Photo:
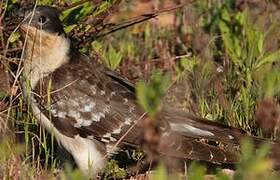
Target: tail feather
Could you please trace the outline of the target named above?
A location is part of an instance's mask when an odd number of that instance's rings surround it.
[[[166,142],[167,135],[171,137],[169,141],[171,143],[167,145],[163,146],[164,152],[169,155],[183,158],[194,159],[211,162],[212,163],[225,164],[223,163],[229,164],[238,162],[238,157],[241,142],[244,138],[251,140],[254,144],[256,148],[263,144],[268,144],[272,146],[271,157],[275,159],[277,164],[278,156],[278,152],[280,148],[280,143],[278,142],[260,138],[248,135],[240,129],[227,126],[214,122],[195,117],[185,112],[180,111],[172,109],[163,111],[161,118],[168,122],[169,128],[171,132],[164,133],[166,137],[162,138]],[[222,147],[216,144],[222,144]],[[215,145],[212,145],[213,141]]]
[[[162,154],[178,158],[189,159],[204,161],[205,161],[217,164],[229,164],[236,163],[238,160],[236,154],[220,147],[216,146],[210,145],[205,142],[200,141],[195,139],[182,136],[176,133],[169,133],[167,132],[163,134],[162,142],[161,140],[159,147],[159,152]]]

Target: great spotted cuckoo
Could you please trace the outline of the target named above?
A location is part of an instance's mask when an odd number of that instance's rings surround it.
[[[95,175],[103,170],[107,159],[106,153],[117,151],[124,146],[141,147],[144,129],[141,125],[141,117],[144,113],[137,103],[133,84],[96,61],[80,53],[72,44],[64,29],[59,17],[59,13],[56,8],[45,6],[39,6],[26,12],[24,19],[20,27],[21,31],[26,39],[26,47],[24,51],[24,71],[23,76],[25,93],[31,103],[32,112],[42,126],[55,136],[57,142],[67,150],[73,157],[79,168],[85,173],[92,171]],[[167,143],[164,148],[159,148],[158,153],[162,155],[184,159],[194,159],[216,163],[231,163],[236,162],[234,148],[239,146],[240,139],[248,136],[241,130],[198,118],[188,113],[174,108],[169,104],[165,104],[157,117],[162,141]],[[199,140],[202,139],[214,142],[221,142],[231,148],[223,148]],[[262,140],[254,137],[249,138],[262,142]],[[118,143],[117,148],[111,149]]]

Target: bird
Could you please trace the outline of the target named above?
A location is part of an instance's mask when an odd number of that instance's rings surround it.
[[[63,25],[59,18],[60,13],[55,7],[45,6],[39,6],[25,11],[24,19],[19,27],[26,40],[26,45],[23,51],[24,56],[23,63],[24,68],[22,76],[24,96],[31,106],[32,112],[38,121],[49,133],[53,134],[58,144],[67,150],[73,157],[79,169],[86,174],[92,173],[94,177],[103,171],[108,158],[107,154],[116,152],[126,146],[139,147],[143,144],[143,136],[145,129],[141,124],[145,111],[138,105],[134,85],[116,72],[109,69],[97,61],[79,52],[65,32]],[[185,159],[193,159],[220,164],[237,162],[236,156],[233,148],[238,147],[242,138],[248,137],[259,143],[266,141],[260,138],[249,136],[242,130],[206,120],[175,108],[168,104],[164,104],[161,111],[157,117],[161,137],[158,141],[162,148],[156,149],[157,153],[163,156]],[[206,143],[202,140],[214,142],[221,142],[228,145],[228,149]]]

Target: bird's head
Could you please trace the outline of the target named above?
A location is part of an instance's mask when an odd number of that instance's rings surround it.
[[[59,18],[59,12],[56,8],[48,6],[37,6],[36,8],[32,8],[28,9],[24,12],[24,19],[20,25],[20,29],[25,38],[27,38],[27,50],[33,49],[32,54],[39,54],[35,51],[41,49],[40,56],[44,56],[44,53],[52,53],[47,51],[49,51],[57,49],[59,45],[68,46],[68,43],[64,43],[69,41],[65,33],[62,23]]]
[[[33,71],[34,77],[38,76],[38,73],[48,73],[52,72],[59,67],[64,63],[70,59],[69,55],[71,44],[69,39],[66,35],[62,23],[59,18],[59,12],[56,8],[48,6],[39,6],[24,11],[24,19],[20,25],[20,29],[22,33],[26,39],[25,55],[25,59],[24,63],[25,67],[28,71]]]
[[[31,36],[35,37],[35,36],[38,32],[42,32],[47,33],[53,35],[65,35],[64,29],[62,24],[59,18],[59,12],[56,8],[48,6],[38,6],[35,8],[26,9],[23,15],[24,19],[20,28],[23,33],[29,35],[27,36]]]

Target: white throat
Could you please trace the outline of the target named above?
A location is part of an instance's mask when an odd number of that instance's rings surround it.
[[[30,27],[30,33],[32,36],[27,35],[27,45],[25,55],[24,66],[24,70],[25,74],[30,81],[31,88],[34,89],[39,80],[45,76],[46,76],[53,72],[63,64],[67,62],[69,58],[68,54],[70,49],[70,40],[63,35],[60,36],[46,32],[42,30],[38,31],[34,28]]]

